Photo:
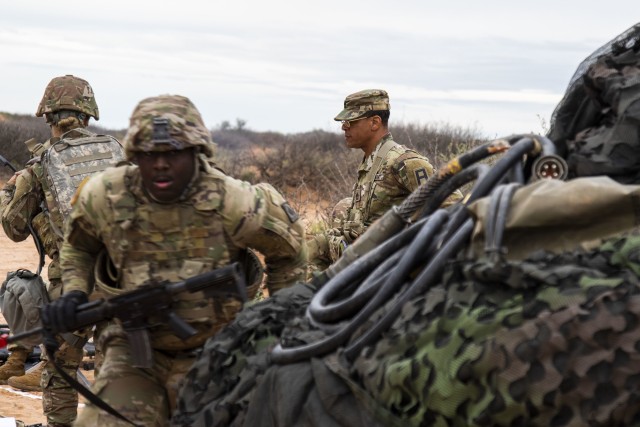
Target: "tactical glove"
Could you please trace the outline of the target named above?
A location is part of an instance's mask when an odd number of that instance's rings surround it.
[[[77,322],[77,314],[76,316],[77,307],[88,302],[88,298],[86,293],[75,290],[64,294],[58,299],[41,308],[41,314],[43,325],[52,332],[57,333],[71,332],[79,329]]]

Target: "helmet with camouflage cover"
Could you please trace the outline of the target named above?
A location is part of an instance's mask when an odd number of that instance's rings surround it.
[[[155,97],[149,97],[139,102],[131,115],[129,128],[123,141],[127,159],[132,160],[136,152],[164,151],[179,150],[195,147],[210,158],[213,154],[213,144],[210,133],[206,127],[198,110],[188,98],[178,95],[162,95]]]
[[[36,113],[37,118],[46,115],[47,123],[53,120],[52,114],[56,113],[63,110],[74,111],[93,117],[95,120],[99,120],[99,111],[92,88],[86,80],[72,75],[67,75],[53,78],[47,86]]]

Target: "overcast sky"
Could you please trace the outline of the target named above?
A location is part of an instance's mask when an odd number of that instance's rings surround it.
[[[210,0],[70,2],[19,1],[1,2],[0,21],[0,111],[33,114],[50,78],[70,73],[87,79],[94,88],[102,117],[96,124],[109,128],[125,128],[135,104],[146,97],[167,93],[186,95],[198,106],[209,128],[241,118],[251,130],[290,133],[320,129],[338,132],[339,127],[332,119],[340,111],[345,95],[366,88],[384,88],[391,96],[392,122],[445,123],[473,128],[490,137],[522,132],[542,132],[579,62],[599,47],[640,20],[639,0],[610,2],[587,0],[490,1],[431,0],[357,1]]]

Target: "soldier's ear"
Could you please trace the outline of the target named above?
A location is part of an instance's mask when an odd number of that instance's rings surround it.
[[[380,117],[376,115],[377,116],[372,116],[371,126],[371,130],[373,131],[377,131],[379,128],[381,123],[381,119]]]

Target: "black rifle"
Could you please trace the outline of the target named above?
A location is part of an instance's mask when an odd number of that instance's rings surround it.
[[[148,368],[152,366],[153,356],[149,339],[148,328],[166,322],[178,338],[185,340],[195,335],[199,332],[172,311],[175,295],[185,291],[191,293],[202,291],[206,298],[224,298],[233,297],[243,301],[247,300],[245,277],[238,262],[229,265],[193,277],[180,282],[172,283],[167,281],[144,284],[132,291],[107,299],[101,299],[78,306],[76,310],[76,323],[68,326],[66,330],[52,330],[50,325],[8,337],[7,342],[14,342],[35,334],[57,334],[76,331],[106,320],[119,319],[128,335],[132,350],[133,366]],[[152,319],[158,320],[152,323]]]
[[[4,164],[3,165],[8,167],[15,173],[17,170],[6,158],[0,155],[0,163]]]

